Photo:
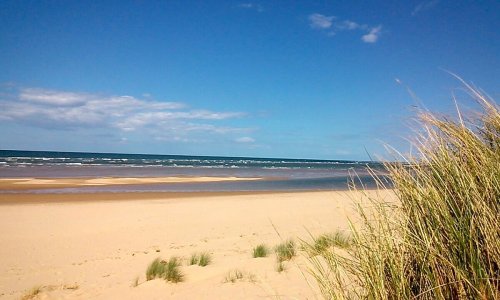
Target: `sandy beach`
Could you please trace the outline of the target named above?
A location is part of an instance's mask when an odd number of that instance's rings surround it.
[[[32,1],[0,0],[0,241],[0,300],[84,299],[112,299],[237,300],[241,299],[500,300],[500,35],[500,1],[281,1]]]
[[[348,228],[347,218],[352,214],[352,199],[358,196],[350,192],[321,192],[268,193],[157,193],[43,194],[2,194],[0,204],[0,225],[2,229],[0,253],[0,298],[18,299],[35,287],[42,287],[37,297],[43,299],[247,299],[314,299],[319,296],[317,288],[307,271],[307,259],[301,250],[295,258],[285,264],[286,270],[280,273],[276,271],[276,258],[273,253],[264,258],[252,258],[252,248],[264,242],[270,249],[284,239],[292,238],[298,243],[300,239],[310,239],[310,234],[315,235]],[[175,284],[159,279],[146,281],[145,272],[148,264],[156,258],[167,259],[174,256],[184,259],[181,269],[186,278],[183,282]],[[207,266],[188,266],[187,261],[192,253],[208,251],[214,260]],[[229,272],[239,269],[245,277],[235,282],[225,282]]]

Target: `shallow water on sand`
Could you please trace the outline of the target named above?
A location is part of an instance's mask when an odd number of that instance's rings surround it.
[[[368,172],[367,166],[383,175],[385,172],[382,164],[374,162],[291,159],[224,157],[156,155],[64,152],[14,151],[0,150],[0,178],[17,178],[21,177],[42,178],[121,177],[161,177],[178,176],[195,177],[202,176],[256,178],[262,178],[262,180],[191,183],[148,184],[135,185],[85,186],[85,187],[14,191],[0,191],[4,193],[9,192],[34,192],[53,193],[68,192],[72,193],[85,192],[140,192],[149,191],[153,192],[216,191],[286,191],[309,190],[346,190],[352,178],[368,187],[374,187],[375,183]]]

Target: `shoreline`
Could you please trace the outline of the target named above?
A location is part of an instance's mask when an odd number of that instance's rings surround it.
[[[4,178],[0,178],[0,192],[3,190],[33,190],[48,189],[67,188],[90,187],[118,186],[135,185],[172,184],[184,183],[182,184],[197,183],[227,182],[244,181],[271,180],[276,178],[249,177],[219,176],[169,176],[167,177],[82,177],[60,178],[52,178],[46,177],[42,178],[34,177]]]
[[[25,204],[38,204],[61,203],[81,203],[104,202],[136,201],[149,200],[170,200],[175,201],[176,199],[199,198],[232,197],[257,195],[268,196],[284,194],[303,194],[337,192],[349,192],[348,190],[342,191],[305,190],[295,191],[233,191],[211,192],[201,191],[179,192],[117,192],[73,193],[0,193],[1,196],[0,205]]]
[[[185,197],[192,193],[225,194],[235,193],[240,194],[263,193],[300,192],[329,191],[349,191],[349,179],[341,176],[304,178],[272,177],[203,176],[136,177],[94,177],[67,177],[59,178],[37,177],[0,178],[0,199],[8,197],[12,198],[16,194],[30,195],[83,194],[93,195],[100,194],[127,194],[131,193],[148,195],[155,198],[154,194],[170,194]],[[364,178],[368,188],[377,188],[372,178]],[[131,198],[129,195],[124,198]]]

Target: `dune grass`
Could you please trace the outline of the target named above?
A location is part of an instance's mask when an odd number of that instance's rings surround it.
[[[326,251],[331,249],[332,247],[336,247],[346,249],[350,248],[351,240],[351,236],[341,231],[337,231],[333,233],[322,234],[314,239],[313,243],[305,242],[302,243],[302,250],[306,251],[310,255],[308,256],[313,256],[318,255]]]
[[[261,244],[253,248],[253,258],[267,257],[269,253],[269,251],[268,247],[264,244]]]
[[[76,283],[72,284],[64,285],[61,287],[65,290],[76,290],[80,288],[80,286]]]
[[[161,259],[160,258],[156,258],[148,267],[146,271],[146,280],[151,280],[158,277],[162,277],[162,276],[164,273],[165,267],[163,263],[161,263]]]
[[[132,284],[132,287],[137,287],[139,284],[139,277],[137,276],[134,280]]]
[[[200,252],[199,259],[198,265],[203,267],[206,266],[212,262],[212,258],[210,254],[211,253],[205,252],[201,253]]]
[[[405,157],[406,162],[387,164],[394,187],[394,191],[397,201],[388,203],[378,196],[364,192],[367,203],[357,205],[359,223],[351,223],[352,236],[348,254],[328,251],[311,258],[313,273],[325,298],[340,299],[500,299],[500,113],[493,101],[469,86],[471,92],[482,106],[483,111],[470,120],[464,120],[460,113],[457,121],[427,113],[420,114],[422,127],[415,143],[418,152],[415,156]]]
[[[197,265],[199,262],[199,257],[198,253],[193,253],[190,257],[188,264],[191,265]]]
[[[36,296],[42,292],[42,286],[36,286],[32,288],[21,297],[21,300],[26,300],[35,298]]]
[[[296,246],[294,241],[290,239],[276,246],[275,249],[277,260],[279,262],[287,261],[293,258],[296,254]]]
[[[204,267],[208,265],[212,262],[212,256],[207,252],[203,252],[199,253],[193,253],[190,258],[188,263],[190,264],[188,265],[198,265]]]
[[[278,261],[276,265],[275,270],[279,273],[280,273],[286,270],[286,267],[283,261]]]
[[[229,272],[228,273],[224,279],[223,283],[227,283],[229,282],[234,283],[243,279],[244,277],[244,276],[243,272],[237,269],[236,269]]]
[[[46,285],[42,286],[40,285],[32,288],[23,295],[20,299],[25,300],[37,298],[41,297],[38,295],[43,292],[50,292],[56,290],[78,290],[80,287],[76,282],[72,284],[54,285]]]
[[[151,280],[157,278],[161,278],[172,283],[176,283],[180,282],[184,280],[184,276],[180,270],[180,266],[181,264],[179,259],[175,257],[171,257],[168,261],[161,260],[160,258],[156,258],[148,267],[146,271],[146,280]]]
[[[223,283],[233,283],[245,281],[247,282],[254,283],[258,282],[258,280],[255,274],[248,272],[244,272],[238,269],[235,269],[228,272],[223,281]]]

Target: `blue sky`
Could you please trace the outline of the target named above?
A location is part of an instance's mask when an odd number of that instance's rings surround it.
[[[408,128],[416,105],[453,115],[453,94],[465,109],[472,106],[461,84],[443,70],[449,70],[472,82],[496,99],[500,97],[500,5],[498,1],[431,1],[260,1],[1,1],[0,7],[0,149],[79,151],[337,159],[368,159],[366,152],[385,157],[385,142],[404,152],[408,150],[407,137],[411,134]]]

